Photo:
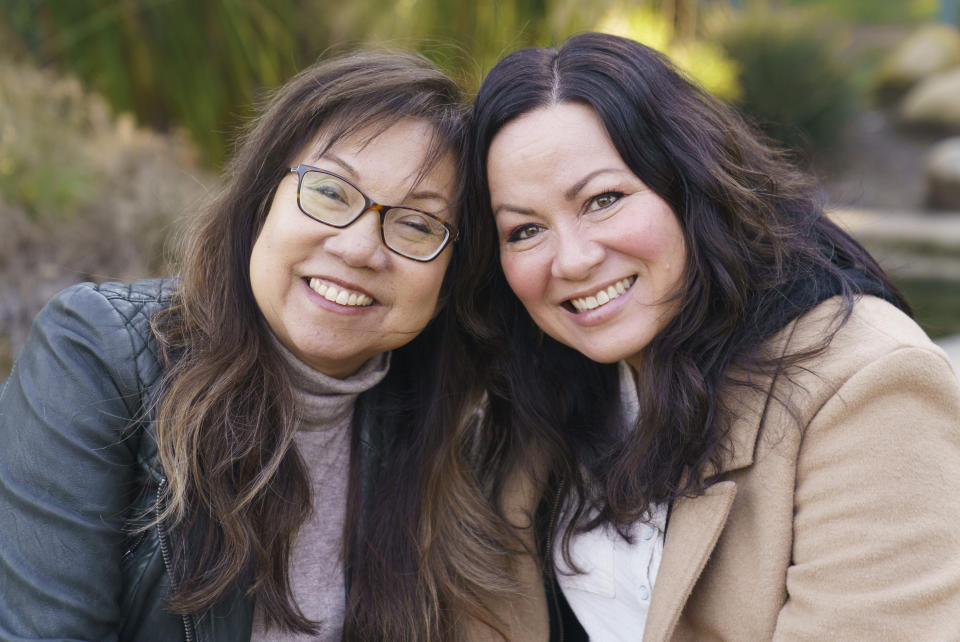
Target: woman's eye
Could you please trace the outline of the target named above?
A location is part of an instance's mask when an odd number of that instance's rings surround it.
[[[421,233],[425,235],[429,235],[437,232],[432,225],[430,219],[423,215],[414,213],[409,213],[400,218],[396,219],[396,224],[401,225],[410,230]]]
[[[511,231],[507,238],[507,242],[516,242],[529,239],[536,235],[540,230],[540,226],[535,224],[527,224],[518,227]]]
[[[594,197],[587,203],[587,211],[591,211],[603,209],[610,207],[622,198],[623,194],[618,192],[607,192]]]
[[[333,186],[327,185],[321,185],[314,188],[314,191],[324,198],[345,203],[346,203],[346,199],[342,191]]]

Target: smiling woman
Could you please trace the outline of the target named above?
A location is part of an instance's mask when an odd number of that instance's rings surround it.
[[[250,257],[251,288],[257,304],[276,336],[302,361],[331,376],[348,377],[370,358],[401,346],[419,333],[436,313],[440,287],[450,260],[452,244],[426,254],[430,261],[412,260],[395,252],[384,242],[393,237],[381,223],[381,213],[403,211],[398,208],[376,210],[368,206],[360,191],[342,179],[333,195],[339,201],[344,188],[351,188],[357,196],[359,215],[340,228],[303,215],[320,210],[315,197],[304,192],[297,175],[290,173],[280,183]],[[361,129],[329,146],[319,139],[298,152],[294,161],[336,170],[375,194],[380,201],[429,208],[453,220],[453,203],[456,187],[452,154],[437,160],[426,173],[422,171],[430,150],[432,124],[425,120],[403,119],[384,129],[377,126]],[[327,180],[323,188],[328,192],[337,184]],[[315,171],[302,170],[306,178],[319,174]]]
[[[180,276],[134,283],[80,284],[57,295],[37,317],[29,339],[0,394],[0,638],[116,640],[423,640],[492,639],[497,631],[517,639],[542,639],[544,632],[518,628],[512,611],[545,612],[544,600],[517,597],[520,543],[487,495],[489,475],[465,455],[486,445],[467,419],[480,398],[456,316],[446,303],[450,289],[471,272],[470,246],[456,248],[457,229],[468,222],[459,204],[465,109],[456,86],[426,60],[403,53],[366,52],[318,63],[280,89],[242,143],[226,171],[224,191],[194,220],[185,238]]]
[[[470,159],[470,208],[488,214],[475,222],[488,249],[489,276],[464,290],[463,307],[492,355],[483,372],[489,392],[485,431],[501,435],[500,459],[516,462],[536,489],[528,506],[544,567],[552,570],[566,641],[582,634],[596,640],[954,639],[960,610],[960,569],[942,563],[960,556],[960,386],[947,358],[911,319],[909,306],[869,254],[825,216],[810,179],[751,130],[738,115],[678,74],[662,55],[638,43],[606,34],[582,34],[555,49],[527,48],[505,57],[486,77],[475,101]]]
[[[598,362],[611,363],[639,353],[676,313],[686,256],[683,234],[672,208],[632,173],[611,142],[601,120],[591,108],[577,103],[564,103],[532,111],[505,125],[490,146],[488,170],[492,205],[500,238],[501,264],[512,289],[535,323],[552,337]]]

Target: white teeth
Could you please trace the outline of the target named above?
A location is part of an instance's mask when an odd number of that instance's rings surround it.
[[[325,284],[317,278],[311,278],[309,281],[310,288],[328,300],[344,306],[365,307],[373,304],[373,299],[367,295],[339,289],[335,286]]]
[[[579,298],[569,300],[569,303],[579,312],[595,309],[617,298],[623,294],[632,286],[636,279],[636,276],[631,276],[617,282],[603,290],[598,291],[595,295]]]

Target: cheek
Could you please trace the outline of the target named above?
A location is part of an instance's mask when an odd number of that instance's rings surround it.
[[[283,248],[285,241],[286,229],[289,225],[289,215],[274,199],[254,240],[253,246],[251,250],[251,271],[256,263],[261,270],[270,268],[277,259],[277,251]],[[278,191],[278,196],[282,193]]]
[[[678,222],[670,209],[654,217],[626,217],[617,222],[621,223],[610,238],[611,244],[624,254],[649,262],[659,269],[672,273],[681,273],[684,267],[686,255],[683,234]]]
[[[614,247],[623,254],[643,262],[648,270],[663,271],[670,271],[681,266],[675,264],[672,239],[642,234],[628,233],[617,237]]]
[[[651,248],[651,252],[655,252],[663,273],[663,277],[668,283],[667,287],[672,287],[683,275],[686,264],[686,247],[682,232],[676,222],[671,220],[667,226],[666,224],[656,238],[656,248]]]
[[[501,267],[510,288],[525,305],[539,296],[543,293],[543,286],[539,267],[533,257],[515,254],[509,253],[501,253]]]
[[[266,220],[255,240],[252,248],[249,263],[251,283],[260,282],[268,282],[276,278],[284,252],[286,248],[283,235],[283,229],[278,224],[278,217],[271,213]]]
[[[249,277],[254,296],[261,308],[263,307],[262,297],[265,290],[268,287],[269,275],[275,271],[268,268],[271,260],[270,242],[268,236],[264,234],[262,229],[255,242],[251,251],[249,266]]]
[[[440,293],[449,262],[449,255],[447,258],[439,257],[432,262],[417,267],[428,267],[431,269],[424,271],[418,271],[400,279],[399,284],[407,283],[411,288],[406,305],[406,312],[415,324],[422,324],[416,331],[420,330],[440,311]]]

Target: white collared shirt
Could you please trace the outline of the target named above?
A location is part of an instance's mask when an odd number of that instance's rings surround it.
[[[667,505],[658,505],[651,508],[649,523],[635,522],[629,530],[633,542],[629,543],[608,525],[571,537],[570,550],[572,561],[583,573],[574,573],[563,559],[562,547],[557,546],[553,553],[558,583],[567,601],[591,640],[598,642],[641,641],[655,581],[662,556],[667,513]],[[620,362],[620,389],[625,417],[629,426],[635,425],[638,411],[637,392],[629,366]]]

